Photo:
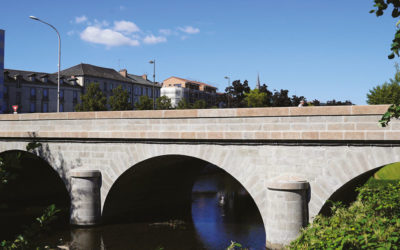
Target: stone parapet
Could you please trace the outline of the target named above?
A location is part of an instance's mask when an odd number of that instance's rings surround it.
[[[385,128],[381,128],[378,123],[382,113],[387,109],[388,105],[378,105],[374,106],[350,106],[287,108],[219,109],[193,110],[124,111],[102,112],[50,113],[19,114],[15,115],[0,115],[0,137],[24,138],[28,137],[49,138],[98,139],[134,139],[145,140],[149,139],[160,140],[166,139],[175,140],[234,140],[257,141],[263,140],[282,141],[391,141],[400,140],[400,122],[395,120]]]

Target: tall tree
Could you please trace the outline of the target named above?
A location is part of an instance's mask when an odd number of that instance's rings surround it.
[[[128,110],[132,109],[132,105],[133,104],[129,103],[129,95],[127,91],[123,89],[121,85],[117,86],[119,87],[113,89],[113,95],[110,97],[109,102],[111,110],[115,111],[120,110]]]
[[[264,84],[260,86],[259,92],[261,93],[265,93],[265,97],[264,104],[266,106],[272,106],[272,92],[268,90],[268,86],[265,84]]]
[[[274,94],[272,96],[272,106],[275,107],[284,107],[291,106],[291,100],[288,95],[289,90],[285,90],[281,89],[280,91],[275,90]]]
[[[398,64],[396,64],[396,72],[394,78],[390,79],[389,78],[389,82],[385,82],[384,84],[376,86],[372,90],[371,89],[367,95],[367,103],[371,105],[372,104],[400,104],[400,69]]]
[[[156,99],[156,108],[159,110],[163,110],[172,109],[171,99],[169,97],[165,96],[161,96]]]
[[[86,89],[86,93],[81,95],[81,103],[76,105],[75,108],[76,111],[103,111],[107,110],[106,103],[107,103],[107,99],[106,97],[103,93],[100,88],[99,83],[90,83]]]
[[[153,100],[147,96],[140,96],[139,101],[134,105],[136,110],[152,110],[153,108]]]
[[[229,102],[229,106],[234,108],[243,107],[246,105],[244,101],[245,95],[245,93],[249,93],[250,92],[250,88],[248,85],[248,81],[246,80],[242,83],[241,84],[240,80],[236,80],[232,82],[232,86],[227,87],[225,91],[226,92],[229,99],[228,102]]]
[[[262,92],[258,89],[254,89],[249,92],[250,93],[245,93],[245,97],[244,101],[245,101],[247,107],[262,107],[266,106],[267,102],[266,103],[267,94],[264,92]]]
[[[292,95],[291,101],[291,105],[294,106],[298,106],[303,99],[305,106],[307,106],[307,102],[305,97],[304,96],[300,96]]]
[[[374,6],[376,9],[371,10],[370,13],[375,13],[377,17],[382,16],[390,4],[393,8],[391,16],[394,18],[398,18],[400,15],[400,0],[374,0],[375,3]],[[383,115],[380,121],[381,126],[385,128],[392,118],[396,118],[396,119],[400,118],[400,104],[393,103]],[[391,49],[392,53],[388,55],[388,59],[392,59],[397,55],[399,58],[400,44],[400,28],[399,30],[400,19],[396,25],[397,29],[393,41],[392,39]]]

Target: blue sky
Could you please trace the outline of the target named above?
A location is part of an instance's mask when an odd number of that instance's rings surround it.
[[[262,83],[266,83],[270,89],[289,89],[289,94],[304,95],[308,100],[317,99],[324,101],[329,99],[350,100],[357,104],[365,104],[368,90],[392,77],[396,60],[387,60],[397,21],[386,15],[379,18],[369,13],[374,1],[362,0],[309,0],[305,1],[293,0],[280,1],[264,0],[235,0],[169,1],[115,0],[111,1],[59,0],[1,0],[0,29],[6,29],[5,68],[49,72],[57,72],[57,35],[48,26],[28,18],[31,14],[52,24],[59,30],[62,41],[62,69],[82,62],[116,69],[127,68],[129,73],[152,75],[152,66],[147,62],[155,57],[157,63],[156,80],[161,81],[172,75],[205,82],[217,86],[222,92],[227,84],[226,75],[232,79],[248,80],[251,87],[255,86],[258,72]]]

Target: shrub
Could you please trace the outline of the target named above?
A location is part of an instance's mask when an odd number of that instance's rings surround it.
[[[359,194],[356,201],[348,208],[335,204],[332,209],[332,217],[326,217],[319,215],[316,217],[312,225],[305,229],[297,239],[291,243],[290,249],[393,249],[400,249],[400,182],[375,180],[371,180],[365,185],[359,189]]]

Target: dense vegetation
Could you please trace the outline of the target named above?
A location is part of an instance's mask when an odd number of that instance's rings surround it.
[[[305,229],[301,234],[290,246],[291,249],[400,249],[400,180],[379,180],[372,177],[364,186],[359,189],[359,194],[357,200],[348,208],[336,203],[332,208],[333,215],[329,217],[318,215],[315,219],[312,225]],[[400,171],[398,164],[396,170],[387,170],[391,173]],[[384,170],[379,176],[385,176]]]

